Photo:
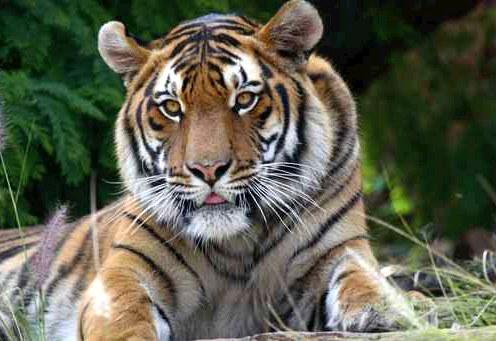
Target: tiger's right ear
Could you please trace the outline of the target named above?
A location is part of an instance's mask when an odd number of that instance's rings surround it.
[[[118,74],[125,75],[138,70],[146,63],[151,51],[143,47],[132,37],[128,33],[123,23],[116,21],[110,21],[103,25],[99,31],[98,40],[98,49],[103,59],[110,68]]]

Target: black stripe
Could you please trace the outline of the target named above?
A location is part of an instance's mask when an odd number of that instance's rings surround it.
[[[356,136],[353,136],[352,141],[352,143],[346,145],[350,146],[348,148],[348,149],[341,159],[330,169],[327,176],[330,177],[334,176],[339,170],[343,168],[346,163],[350,160],[354,150],[355,150],[356,140]]]
[[[205,289],[200,278],[198,274],[186,261],[183,256],[174,249],[169,243],[169,242],[156,233],[154,229],[148,224],[141,219],[134,215],[128,212],[125,212],[125,216],[129,219],[136,222],[138,226],[142,228],[147,232],[154,238],[157,240],[173,254],[178,262],[182,264],[190,273],[194,277],[195,277],[203,293],[205,294]]]
[[[19,272],[16,285],[15,288],[20,288],[18,289],[24,290],[30,279],[32,279],[31,272],[30,262],[34,259],[34,255],[31,255],[29,259],[24,262]]]
[[[328,249],[317,259],[313,263],[313,264],[304,274],[293,280],[293,282],[290,286],[289,290],[292,294],[296,292],[296,298],[299,299],[303,296],[303,286],[305,285],[308,278],[319,266],[325,266],[325,264],[323,265],[322,262],[325,258],[329,256],[330,253],[337,249],[341,247],[345,244],[351,241],[363,240],[367,240],[369,239],[367,235],[361,235],[348,239],[335,245]],[[332,269],[335,269],[334,265]]]
[[[155,102],[152,98],[148,98],[146,106],[146,111],[147,113],[151,111],[153,107],[157,107],[157,103],[155,103]]]
[[[186,90],[187,86],[189,83],[191,79],[190,77],[186,77],[183,79],[181,91],[184,93]]]
[[[134,132],[130,125],[129,118],[130,117],[126,117],[125,120],[125,128],[126,132],[130,139],[130,142],[133,153],[133,155],[136,161],[136,165],[138,174],[140,177],[144,177],[148,175],[150,175],[143,171],[143,163],[140,155],[139,148]]]
[[[259,24],[255,22],[243,15],[238,15],[237,18],[241,20],[247,24],[249,26],[254,28],[258,28],[260,26]]]
[[[338,275],[338,276],[335,283],[337,285],[347,277],[353,274],[358,272],[358,270],[346,270],[348,271],[344,271]]]
[[[156,72],[153,76],[146,88],[144,93],[147,97],[151,96],[155,85],[159,74],[159,72]]]
[[[240,19],[239,15],[238,17],[237,15],[234,19],[224,18],[219,18],[212,21],[213,24],[220,23],[235,25],[246,28],[251,29],[253,29],[252,25],[246,25],[242,22],[236,21],[235,19]],[[242,21],[244,21],[243,19]]]
[[[156,264],[151,258],[140,251],[130,246],[122,244],[112,244],[112,249],[122,250],[126,251],[138,257],[144,262],[151,268],[153,272],[155,272],[160,276],[161,280],[161,284],[166,285],[172,296],[174,309],[177,307],[177,292],[174,284],[171,278],[165,273],[163,269]]]
[[[186,23],[179,26],[171,32],[170,31],[171,38],[172,38],[177,35],[184,32],[189,29],[197,29],[204,25],[204,23],[200,22],[196,22],[192,23]]]
[[[301,53],[294,50],[290,50],[280,49],[276,51],[281,57],[293,60],[297,60],[301,59]]]
[[[152,130],[159,131],[163,130],[164,128],[164,126],[158,123],[150,116],[148,119],[148,123]]]
[[[222,29],[236,32],[237,33],[244,35],[250,35],[254,34],[254,30],[250,28],[248,29],[244,27],[237,25],[213,25],[208,28],[212,30]]]
[[[274,75],[272,71],[269,67],[268,65],[261,61],[259,61],[261,69],[262,69],[262,74],[264,79],[266,80],[271,79]]]
[[[165,39],[164,43],[166,44],[170,44],[173,41],[183,37],[197,33],[197,28],[195,28],[190,30],[184,31],[181,33],[175,34]]]
[[[264,127],[267,120],[270,116],[272,112],[272,107],[270,106],[268,106],[260,115],[257,122],[257,126],[260,130],[261,129]]]
[[[219,79],[215,80],[219,85],[225,89],[227,89],[227,87],[224,81],[222,71],[220,67],[214,63],[208,62],[207,64],[208,68],[215,72],[217,72],[219,77],[217,78]]]
[[[320,228],[316,235],[308,242],[304,245],[299,247],[293,254],[290,260],[292,260],[300,254],[305,251],[311,248],[317,244],[335,224],[339,222],[349,210],[353,208],[361,199],[362,195],[361,191],[354,193],[351,199],[342,206],[334,214],[330,216],[327,220]]]
[[[308,75],[312,82],[327,81],[332,82],[332,81],[329,76],[329,74],[323,73],[314,73],[312,74],[308,74]]]
[[[45,292],[46,302],[45,309],[48,309],[50,301],[52,294],[57,288],[61,281],[62,281],[72,273],[77,266],[82,260],[89,246],[91,231],[89,228],[80,247],[70,261],[62,263],[56,270],[56,274],[52,280],[47,283]]]
[[[273,134],[267,138],[265,138],[261,135],[259,134],[260,141],[268,146],[269,145],[277,139],[278,135],[278,133],[275,133]]]
[[[138,105],[138,107],[136,113],[136,119],[140,133],[141,140],[147,152],[151,158],[152,160],[152,165],[151,165],[153,172],[153,174],[157,174],[159,172],[156,168],[156,160],[158,156],[158,151],[153,150],[146,139],[145,131],[144,130],[143,125],[143,121],[142,117],[144,101],[146,99],[142,99]]]
[[[154,303],[152,303],[153,305],[157,310],[160,316],[168,325],[170,330],[170,334],[169,341],[171,341],[175,340],[175,338],[170,321],[167,316],[163,310],[158,304]]]
[[[240,66],[240,71],[242,79],[241,83],[243,84],[241,85],[245,85],[247,81],[248,78],[246,72],[242,66]]]
[[[21,235],[19,230],[19,234],[18,236],[7,239],[1,240],[0,242],[0,246],[7,243],[8,242],[17,240],[34,236],[41,234],[43,231],[42,230],[34,232],[28,234]]]
[[[40,270],[34,269],[28,265],[26,268],[28,273],[24,277],[27,279],[26,282],[22,283],[24,285],[23,290],[23,304],[25,308],[28,308],[32,300],[35,296],[37,290],[39,290],[39,287],[36,287],[38,278],[33,278],[32,274]],[[32,264],[35,258],[35,254],[34,254],[26,261],[29,265]],[[40,276],[39,274],[35,276]]]
[[[190,44],[194,43],[196,38],[196,34],[186,39],[179,43],[178,43],[169,56],[169,59],[171,59],[177,56],[182,51]]]
[[[80,297],[82,292],[87,289],[88,283],[88,275],[94,263],[93,252],[89,252],[86,249],[85,255],[85,259],[80,266],[81,268],[79,272],[79,275],[73,286],[70,290],[70,296],[72,301],[77,302]],[[102,254],[101,252],[100,250],[100,254]]]
[[[184,71],[184,75],[188,76],[191,72],[195,70],[199,67],[199,63],[196,63],[189,65],[187,69]],[[196,72],[195,75],[196,77]]]
[[[284,121],[283,122],[283,130],[281,134],[280,138],[276,146],[275,155],[277,155],[281,150],[285,142],[286,135],[288,130],[290,118],[290,106],[288,94],[286,89],[283,84],[279,83],[275,87],[278,94],[280,98],[283,108]]]
[[[190,65],[191,61],[195,59],[194,55],[193,57],[189,56],[191,57],[183,58],[178,58],[178,59],[171,67],[172,71],[173,69],[175,73],[179,73],[188,66]]]
[[[347,119],[350,113],[346,111],[346,107],[343,106],[340,99],[336,96],[332,96],[329,105],[340,115],[336,118],[337,128],[336,135],[337,137],[332,150],[331,158],[329,162],[329,166],[330,168],[326,177],[329,182],[332,178],[345,164],[351,157],[357,141],[356,131],[348,124]],[[343,148],[348,146],[348,150],[342,156]],[[351,143],[345,143],[346,139],[351,139]],[[325,78],[329,79],[329,76],[322,76]]]
[[[313,308],[309,319],[307,322],[306,327],[307,331],[313,331],[316,329],[317,319],[318,313],[317,312],[319,309],[319,305],[317,302]]]
[[[318,310],[319,308],[318,315],[319,323],[320,327],[319,329],[323,330],[327,330],[327,326],[328,318],[326,308],[326,298],[328,294],[328,288],[323,295],[321,297],[318,303]]]
[[[298,107],[298,118],[296,126],[298,141],[292,156],[292,162],[297,163],[301,160],[301,156],[307,147],[307,143],[305,134],[306,124],[307,97],[307,95],[301,84],[299,82],[295,81],[297,87],[300,100],[300,103]],[[293,168],[294,173],[297,169]]]
[[[238,60],[240,60],[240,57],[236,55],[230,51],[221,46],[217,46],[216,48],[215,46],[214,52],[217,51],[221,51],[219,52],[225,54],[233,59]]]
[[[289,307],[284,313],[280,314],[279,315],[280,320],[287,326],[291,317],[293,314],[294,309],[293,305],[290,305]]]
[[[220,55],[222,56],[212,56],[212,57],[221,63],[229,65],[235,65],[236,63],[232,58],[225,56],[224,56]]]
[[[37,241],[26,244],[20,245],[18,245],[13,247],[9,249],[5,250],[0,253],[0,263],[10,258],[15,256],[33,246],[37,244],[39,242]]]
[[[224,44],[229,46],[238,47],[241,45],[240,41],[233,37],[223,33],[218,33],[220,34],[213,35],[209,38],[216,42]]]
[[[357,162],[354,166],[350,173],[350,175],[336,188],[328,195],[327,194],[323,200],[321,201],[326,202],[330,200],[335,198],[338,195],[346,188],[347,188],[350,183],[355,176],[356,171],[359,169],[359,163]],[[323,188],[324,191],[327,188]]]

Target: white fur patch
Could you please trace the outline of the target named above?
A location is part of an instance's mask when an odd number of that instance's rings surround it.
[[[91,285],[88,290],[88,294],[90,295],[91,299],[91,307],[95,315],[102,316],[106,318],[110,318],[110,309],[111,301],[109,296],[105,290],[103,283],[100,278],[96,278]]]
[[[194,213],[190,223],[186,227],[185,232],[196,239],[205,240],[214,240],[219,241],[230,237],[250,228],[249,221],[245,213],[242,209],[232,207],[234,209],[222,210],[216,211],[212,209],[206,210],[200,210]]]
[[[342,316],[340,307],[339,294],[341,287],[336,281],[342,269],[337,269],[333,275],[333,276],[330,280],[328,287],[328,293],[325,302],[327,317],[328,320],[326,326],[328,329],[335,330],[339,325],[342,319]]]
[[[159,341],[167,341],[171,339],[171,329],[167,321],[163,319],[158,310],[156,307],[152,307],[152,312],[154,319],[157,336]]]

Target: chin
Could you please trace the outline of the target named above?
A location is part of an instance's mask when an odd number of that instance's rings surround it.
[[[205,205],[195,210],[189,214],[187,223],[183,230],[186,235],[194,239],[206,242],[211,241],[221,241],[237,235],[249,229],[250,225],[246,210],[231,204],[221,204],[217,205]]]

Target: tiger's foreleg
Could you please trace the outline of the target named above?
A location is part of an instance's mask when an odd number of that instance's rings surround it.
[[[78,332],[80,340],[171,340],[173,335],[168,316],[170,316],[173,304],[173,291],[164,283],[160,286],[153,283],[161,280],[151,271],[147,272],[139,269],[147,269],[148,264],[131,253],[118,253],[106,261],[85,293],[80,306]],[[159,301],[155,296],[166,298]],[[163,292],[157,293],[157,288]]]
[[[376,263],[366,239],[354,239],[332,248],[324,255],[320,257],[308,271],[296,279],[290,289],[291,301],[290,308],[281,314],[285,323],[290,329],[315,331],[330,330],[353,331],[368,331],[382,329],[388,329],[392,324],[385,300],[383,287],[385,281],[376,270]]]
[[[384,279],[377,270],[376,262],[371,253],[367,241],[361,241],[360,243],[352,242],[346,243],[338,249],[328,275],[326,291],[321,301],[324,306],[324,329],[329,330],[358,331],[390,330],[396,323],[386,298],[388,285]]]

